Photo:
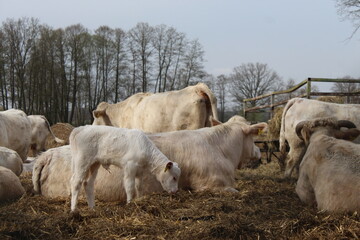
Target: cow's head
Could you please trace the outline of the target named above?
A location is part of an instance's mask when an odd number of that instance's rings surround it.
[[[360,131],[358,130],[353,122],[346,120],[338,120],[331,118],[320,118],[311,120],[299,122],[296,126],[296,132],[299,138],[304,141],[307,146],[310,141],[311,136],[316,132],[318,134],[322,134],[334,137],[338,139],[342,139],[352,141],[360,135]],[[341,129],[345,127],[347,129]]]
[[[251,165],[256,162],[257,163],[262,160],[261,159],[261,152],[258,146],[255,145],[254,141],[254,137],[256,137],[265,132],[266,132],[267,128],[268,128],[268,124],[264,122],[255,124],[251,125],[248,125],[244,123],[242,128],[245,135],[244,141],[244,156],[245,164],[251,163]]]
[[[109,104],[105,102],[101,102],[93,112],[92,112],[94,120],[92,125],[104,125],[113,126],[106,111],[109,105]]]
[[[181,172],[180,168],[179,168],[177,163],[173,162],[168,162],[163,170],[157,176],[158,180],[161,184],[164,190],[170,193],[176,193],[178,190],[178,184]]]

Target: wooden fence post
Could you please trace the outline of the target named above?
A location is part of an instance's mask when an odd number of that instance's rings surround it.
[[[307,83],[307,87],[306,91],[307,95],[307,98],[310,99],[311,89],[311,78],[308,78]]]
[[[274,105],[275,101],[275,96],[273,93],[271,96],[271,106],[270,119],[272,119],[274,114],[274,107],[275,109]]]

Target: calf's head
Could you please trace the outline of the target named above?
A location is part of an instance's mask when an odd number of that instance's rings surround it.
[[[169,193],[176,193],[178,190],[178,184],[181,172],[180,168],[179,168],[177,163],[173,162],[168,162],[165,167],[163,171],[160,172],[157,176],[158,181],[160,182],[164,190],[168,192]]]

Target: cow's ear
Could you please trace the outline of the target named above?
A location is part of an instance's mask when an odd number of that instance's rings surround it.
[[[213,116],[210,116],[210,122],[212,127],[215,126],[222,124],[223,123],[213,118]]]
[[[302,131],[301,129],[301,134],[302,138],[306,145],[310,144],[309,143],[310,138],[313,132],[308,128],[307,127],[303,127]]]
[[[95,118],[99,118],[101,116],[105,115],[105,110],[95,110],[93,111],[93,115]]]
[[[258,135],[262,135],[262,134],[267,132],[268,126],[268,124],[263,122],[261,123],[260,123],[249,126],[249,129],[246,131],[243,132],[246,134]]]
[[[164,170],[165,173],[166,171],[171,169],[173,165],[173,162],[168,162]]]

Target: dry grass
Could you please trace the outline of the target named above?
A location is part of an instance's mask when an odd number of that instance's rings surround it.
[[[284,180],[276,163],[273,162],[255,169],[242,170],[237,172],[236,187],[240,193],[212,192],[193,193],[186,191],[181,191],[173,196],[163,193],[148,195],[127,205],[123,203],[109,203],[97,201],[95,211],[88,210],[84,199],[79,202],[80,216],[70,214],[70,199],[50,199],[40,196],[31,196],[31,173],[21,176],[21,180],[27,191],[26,195],[17,202],[0,205],[0,239],[356,239],[360,237],[360,218],[358,214],[336,214],[320,213],[313,207],[306,206],[300,202],[294,190],[295,180]]]

